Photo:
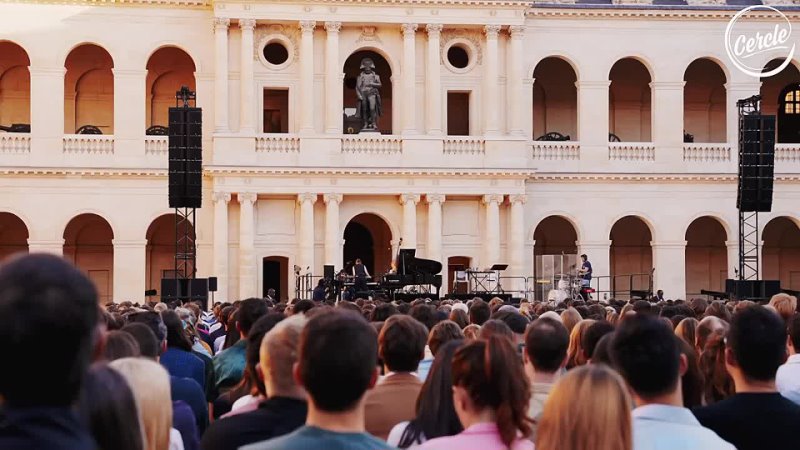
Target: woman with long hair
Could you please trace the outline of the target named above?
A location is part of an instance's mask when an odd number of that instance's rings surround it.
[[[144,450],[144,437],[134,394],[125,379],[119,372],[105,364],[100,363],[91,367],[84,380],[79,402],[79,411],[84,420],[88,424],[99,450]]]
[[[696,341],[696,331],[698,323],[698,320],[694,318],[689,317],[680,321],[675,328],[675,334],[688,344],[694,348]]]
[[[573,327],[571,332],[567,355],[567,363],[566,367],[568,370],[582,365],[586,364],[588,360],[584,354],[582,342],[584,333],[595,321],[591,319],[584,319],[579,322]]]
[[[453,399],[452,363],[456,350],[463,344],[463,338],[447,342],[438,349],[430,372],[418,395],[415,418],[408,422],[401,422],[392,429],[387,440],[390,445],[405,449],[414,447],[430,439],[458,434],[463,430],[454,406]]]
[[[709,338],[700,356],[700,370],[705,381],[703,392],[703,405],[709,405],[725,399],[731,396],[735,393],[735,387],[732,379],[725,365],[725,336],[723,333],[715,332]]]
[[[574,307],[570,307],[560,313],[562,323],[571,334],[573,328],[583,319],[580,314]]]
[[[431,450],[442,449],[454,450],[465,449],[500,450],[533,450],[533,443],[526,438],[531,432],[531,420],[527,417],[530,389],[521,361],[511,341],[504,337],[493,335],[487,340],[470,341],[456,350],[452,366],[454,408],[465,431],[456,435],[431,439],[418,448]]]
[[[580,367],[570,371],[557,383],[547,400],[537,429],[536,450],[632,450],[632,419],[631,414],[632,402],[623,379],[615,372],[606,366],[592,364]]]
[[[695,347],[682,339],[677,339],[681,353],[687,357],[687,369],[681,378],[682,395],[684,407],[691,409],[702,405],[702,401],[704,385],[703,375],[700,369],[698,356],[695,351]]]
[[[162,319],[167,331],[167,349],[160,357],[160,363],[166,368],[170,375],[181,378],[190,378],[195,380],[202,388],[206,389],[206,366],[203,360],[192,352],[192,344],[184,329],[183,323],[175,311],[169,310],[161,314]]]

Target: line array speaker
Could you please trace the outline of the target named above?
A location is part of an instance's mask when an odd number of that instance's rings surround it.
[[[178,107],[170,107],[169,112],[169,204],[170,208],[200,208],[202,201],[202,112],[200,108]]]
[[[739,177],[737,197],[737,208],[744,212],[771,212],[774,175],[775,126],[775,116],[751,115],[746,115],[741,117],[739,125]]]

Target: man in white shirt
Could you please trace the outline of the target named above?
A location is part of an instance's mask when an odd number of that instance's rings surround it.
[[[788,352],[790,356],[784,364],[779,367],[776,377],[776,386],[781,395],[795,403],[800,405],[800,314],[796,314],[789,320],[787,346]]]
[[[681,355],[676,335],[661,319],[645,314],[637,314],[624,320],[612,337],[611,354],[613,364],[628,383],[637,407],[633,411],[633,428],[634,450],[679,450],[692,449],[715,450],[735,450],[734,446],[720,438],[717,434],[701,425],[689,409],[683,407],[681,384],[681,376],[687,369],[688,363],[685,355]]]

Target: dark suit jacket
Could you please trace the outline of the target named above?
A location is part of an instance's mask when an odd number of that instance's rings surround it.
[[[392,428],[399,423],[413,419],[416,415],[416,402],[423,383],[414,373],[391,373],[385,377],[367,394],[365,415],[367,432],[381,439],[386,440]]]

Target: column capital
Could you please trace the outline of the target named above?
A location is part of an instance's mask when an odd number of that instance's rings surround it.
[[[401,25],[401,29],[403,34],[405,38],[413,38],[418,28],[418,24],[414,23],[404,23],[402,24]]]
[[[522,204],[524,205],[527,201],[527,195],[523,194],[511,194],[513,195],[509,195],[509,202],[512,204]]]
[[[418,204],[421,198],[422,197],[418,194],[401,194],[399,198],[401,204],[405,205],[411,202],[413,202],[414,205]]]
[[[575,82],[576,88],[581,89],[607,89],[610,85],[610,80],[579,80]]]
[[[725,243],[726,247],[730,248],[734,247],[738,248],[739,243],[738,240],[727,240],[723,243]]]
[[[231,199],[231,193],[227,192],[224,192],[216,191],[212,193],[212,198],[214,203],[217,203],[221,201],[225,203],[229,203]]]
[[[300,193],[297,198],[299,203],[309,202],[313,205],[317,200],[318,195],[315,193]]]
[[[681,249],[685,248],[687,244],[687,240],[677,240],[673,241],[651,241],[650,243],[652,248],[656,249],[657,248],[670,249],[668,248]]]
[[[237,196],[240,204],[243,204],[248,203],[252,205],[256,202],[257,198],[257,193],[253,192],[241,192],[237,194]]]
[[[500,31],[501,27],[500,25],[486,25],[483,30],[488,40],[489,39],[497,39],[499,31]]]
[[[760,80],[753,80],[755,81],[741,82],[728,82],[723,85],[729,91],[753,91],[758,92],[762,83]]]
[[[62,237],[62,239],[28,239],[27,243],[28,243],[29,247],[60,247],[64,245],[65,241]]]
[[[313,33],[314,30],[316,26],[316,21],[309,21],[305,20],[299,22],[299,28],[302,32],[303,33]]]
[[[524,36],[526,29],[527,28],[523,25],[512,25],[514,26],[510,26],[508,30],[510,35],[513,39],[522,39]]]
[[[230,19],[226,18],[215,18],[214,21],[214,30],[217,31],[227,31],[227,30],[230,25]]]
[[[333,193],[326,193],[324,194],[323,195],[323,200],[326,205],[330,203],[334,203],[338,204],[342,202],[343,198],[343,194]]]
[[[30,76],[44,76],[63,77],[66,73],[66,67],[45,67],[37,66],[32,64],[29,68],[29,72]]]
[[[115,78],[146,78],[148,71],[146,70],[133,69],[115,68],[111,68],[112,72]]]
[[[427,32],[429,37],[436,37],[436,38],[440,37],[441,32],[443,29],[443,25],[441,24],[427,24],[425,28]]]
[[[251,31],[255,28],[256,24],[256,20],[254,19],[239,19],[238,22],[239,28],[243,30]]]
[[[586,240],[588,241],[579,241],[576,243],[579,249],[590,248],[607,248],[611,246],[612,242],[611,240],[602,240],[592,241]]]
[[[149,240],[143,239],[145,240],[117,239],[112,239],[112,245],[116,248],[144,248],[147,244]]]
[[[653,82],[649,83],[650,87],[657,90],[683,90],[685,86],[686,82],[684,81],[660,81],[658,82]]]
[[[325,30],[330,34],[337,33],[341,30],[342,23],[338,21],[325,21],[324,26]]]
[[[426,194],[426,202],[429,204],[437,203],[441,204],[445,202],[446,198],[447,197],[443,194]]]
[[[501,194],[487,194],[482,197],[482,203],[488,205],[492,204],[493,203],[498,205],[503,202],[504,196]]]

